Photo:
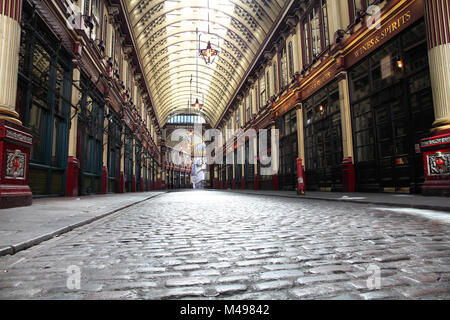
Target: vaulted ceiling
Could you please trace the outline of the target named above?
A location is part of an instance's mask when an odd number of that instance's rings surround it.
[[[204,101],[204,105],[200,112],[213,127],[229,103],[268,34],[288,0],[125,0],[137,49],[150,89],[153,102],[162,126],[166,123],[172,115],[195,111],[190,105],[198,98],[200,102]],[[209,40],[213,48],[219,50],[219,55],[212,64],[207,64],[199,54],[198,38],[200,38],[200,49],[205,49]]]

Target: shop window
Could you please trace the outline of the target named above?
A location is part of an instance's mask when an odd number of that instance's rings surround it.
[[[37,14],[33,14],[32,9],[25,2],[22,18],[21,39],[19,55],[18,90],[16,107],[23,125],[30,128],[33,136],[33,143],[30,153],[30,186],[34,196],[47,195],[59,195],[64,193],[64,187],[62,181],[67,162],[67,145],[69,116],[71,109],[72,64],[69,57],[59,44],[58,39],[54,38]]]
[[[305,50],[304,53],[304,60],[306,65],[313,63],[320,54],[329,47],[330,43],[329,34],[327,0],[318,0],[320,1],[315,1],[313,5],[306,14],[303,23],[303,42]]]
[[[252,117],[252,95],[250,91],[246,99],[246,122],[250,121]]]
[[[81,194],[90,194],[100,192],[100,180],[102,164],[103,144],[104,112],[104,103],[101,99],[99,93],[93,89],[93,85],[84,75],[81,82],[82,88],[82,93],[81,110],[78,117],[78,134],[81,139],[79,158],[81,159]]]
[[[136,140],[135,147],[135,171],[136,187],[136,191],[140,191],[141,183],[141,177],[142,159],[142,145],[137,141]]]
[[[131,131],[127,127],[125,131],[124,145],[124,149],[125,165],[124,171],[125,177],[125,187],[127,192],[132,192],[133,170],[133,135]]]
[[[361,190],[383,190],[387,188],[396,190],[400,189],[419,188],[423,182],[423,162],[420,153],[416,153],[414,145],[419,143],[422,138],[428,133],[434,119],[432,97],[427,57],[427,49],[424,23],[422,21],[389,42],[356,65],[349,72],[350,95],[352,103],[353,128],[355,155],[358,182]],[[399,68],[396,61],[402,59],[403,67]]]
[[[294,74],[294,64],[293,45],[291,40],[288,45],[289,64],[289,78],[292,78]]]
[[[122,145],[121,140],[121,135],[122,127],[121,122],[119,118],[115,113],[111,113],[108,117],[108,126],[107,130],[108,134],[108,168],[109,184],[108,184],[110,192],[115,192],[119,191],[116,188],[120,172],[121,148]]]
[[[280,61],[281,81],[281,86],[284,90],[288,83],[288,70],[287,59],[286,48],[284,45],[283,47],[280,54]]]
[[[343,157],[342,142],[341,121],[339,103],[339,92],[337,82],[334,82],[325,87],[303,102],[303,110],[306,121],[304,130],[305,134],[305,149],[306,157],[305,165],[307,172],[308,185],[312,188],[317,188],[321,187],[338,189],[341,182],[341,172],[340,165]]]
[[[366,12],[369,7],[378,3],[380,1],[378,0],[348,0],[349,2],[350,16],[351,21],[355,22],[364,12]]]
[[[286,136],[295,133],[297,130],[297,121],[296,112],[294,109],[283,116],[284,120],[284,122],[282,128],[282,132],[283,136]]]
[[[267,100],[266,93],[266,84],[265,75],[263,72],[262,75],[259,80],[260,99],[260,108],[261,108],[265,105]]]
[[[274,91],[275,95],[277,93],[279,89],[278,88],[279,85],[278,80],[278,70],[276,61],[274,61],[273,64],[273,75],[274,87]]]

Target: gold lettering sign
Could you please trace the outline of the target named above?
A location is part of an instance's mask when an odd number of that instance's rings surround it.
[[[397,32],[404,25],[410,22],[412,15],[412,11],[408,10],[399,17],[391,22],[383,28],[378,31],[375,35],[368,40],[363,43],[359,48],[354,51],[355,58],[357,58],[373,48],[386,38],[390,37],[393,34]]]
[[[331,67],[328,68],[317,77],[317,79],[311,81],[311,83],[305,85],[303,91],[302,95],[302,99],[306,99],[307,98],[315,92],[325,85],[331,80],[333,79],[336,72],[336,65],[334,62]]]

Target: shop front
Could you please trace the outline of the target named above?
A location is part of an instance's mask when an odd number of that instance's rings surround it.
[[[175,178],[174,179],[174,189],[179,189],[180,187],[180,173],[179,169],[176,169],[174,173]]]
[[[341,121],[339,91],[337,81],[332,81],[331,83],[323,87],[305,100],[302,102],[304,125],[305,163],[306,190],[335,191],[342,191],[342,170],[341,166],[343,158]]]
[[[29,185],[34,197],[38,196],[59,196],[65,194],[65,188],[68,148],[68,136],[70,119],[72,88],[72,65],[71,58],[62,47],[59,39],[54,36],[28,2],[24,1],[19,57],[19,66],[16,109],[24,126],[31,129],[33,140],[30,156]]]
[[[297,127],[296,110],[292,110],[279,117],[276,121],[276,128],[280,131],[279,160],[279,173],[278,171],[279,187],[280,190],[295,190],[297,183],[297,172],[296,159],[298,154],[297,131]]]
[[[254,164],[252,160],[255,158],[254,155],[254,148],[253,144],[252,139],[247,139],[245,142],[245,148],[244,146],[245,154],[244,171],[245,189],[254,190],[255,174],[255,168]]]
[[[260,144],[262,138],[261,131],[258,132],[258,155],[259,153],[258,160],[259,158],[258,165],[258,179],[259,189],[264,190],[273,190],[272,161],[265,161],[268,159],[262,159],[263,154],[266,158],[271,158],[271,132],[272,134],[271,126],[269,126],[264,129],[266,132],[266,141],[267,142]]]
[[[128,127],[125,128],[124,147],[124,164],[125,186],[125,191],[128,192],[132,192],[133,190],[133,170],[134,166],[133,155],[133,135],[131,131]]]
[[[237,144],[234,149],[233,155],[234,159],[234,189],[241,189],[242,179],[242,166],[241,161],[238,161],[238,151]]]
[[[100,193],[101,184],[102,166],[103,142],[104,116],[104,107],[105,103],[102,99],[101,95],[94,87],[94,85],[87,77],[81,76],[81,86],[82,96],[80,112],[78,116],[77,151],[77,156],[80,160],[80,169],[79,184],[80,188],[79,195],[83,195],[96,194]]]
[[[107,161],[108,169],[108,192],[113,193],[118,193],[120,190],[120,173],[121,169],[120,165],[121,159],[121,152],[122,144],[121,139],[122,125],[120,120],[117,114],[111,111],[108,122],[108,141],[107,145],[108,151],[108,157]]]
[[[137,140],[135,144],[135,181],[136,187],[135,191],[137,192],[141,191],[141,187],[143,187],[142,176],[141,177],[142,167],[142,144]]]
[[[428,60],[425,23],[423,17],[423,5],[417,0],[387,21],[381,30],[368,37],[376,41],[384,36],[384,32],[391,29],[391,37],[381,46],[372,50],[358,47],[350,52],[347,60],[352,61],[357,54],[359,60],[348,69],[352,120],[357,191],[421,193],[424,180],[424,168],[420,141],[428,136],[434,120],[433,101]],[[393,25],[402,27],[402,29],[393,29]]]

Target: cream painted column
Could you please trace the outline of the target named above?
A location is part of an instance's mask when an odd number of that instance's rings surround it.
[[[304,135],[303,114],[302,105],[300,102],[296,107],[297,128],[298,149],[298,158],[302,159],[304,165],[305,161],[305,154]]]
[[[337,30],[342,29],[346,29],[341,26],[341,21],[340,8],[343,4],[338,1],[339,0],[336,0],[332,1],[328,1],[327,4],[329,27],[328,29],[329,33],[330,44],[334,42],[334,34]],[[344,4],[346,8],[348,5]]]
[[[278,190],[279,184],[278,180],[279,166],[279,136],[278,134],[278,138],[275,133],[276,131],[276,127],[274,122],[271,127],[271,149],[272,171],[272,175],[273,189]]]
[[[450,5],[448,0],[425,0],[425,16],[427,32],[429,63],[433,96],[435,119],[433,132],[450,130],[450,36]]]
[[[107,164],[108,158],[108,138],[109,122],[107,118],[105,116],[104,123],[104,129],[106,129],[107,130],[103,130],[103,158],[102,156],[103,166],[106,167],[107,167],[108,163]]]
[[[274,172],[272,173],[277,174],[278,174],[279,170],[279,138],[277,141],[277,138],[274,133],[275,133],[276,127],[274,123],[271,127],[272,132],[271,133],[271,148],[272,162],[273,168],[275,168]]]
[[[255,176],[258,175],[258,159],[257,161],[258,153],[258,136],[257,132],[255,136],[253,139],[253,146],[254,170],[254,174]],[[253,130],[257,131],[256,129]]]
[[[133,160],[133,166],[132,170],[134,181],[136,181],[135,179],[137,175],[136,170],[136,166],[135,164],[137,159],[136,158],[136,139],[133,134],[133,145],[132,150]]]
[[[146,181],[142,178],[144,178],[144,168],[147,168],[145,167],[144,166],[144,162],[146,161],[143,155],[143,153],[141,150],[141,163],[140,182],[140,188],[145,191],[145,185]],[[139,191],[141,190],[136,190]],[[142,149],[143,151],[143,148]]]
[[[121,135],[121,156],[120,165],[121,173],[122,171],[125,175],[125,131],[123,128]],[[125,126],[124,122],[122,125]],[[125,181],[125,176],[124,179]]]
[[[82,98],[81,93],[77,86],[73,85],[72,88],[72,102],[71,100],[72,105],[77,107],[77,109],[71,107],[71,122],[70,127],[69,136],[68,157],[76,157],[77,145],[77,138],[78,116],[78,108],[79,108],[78,104],[81,98]],[[77,68],[73,68],[73,83],[79,84],[81,76],[80,70]]]
[[[82,97],[82,95],[79,89],[75,84],[79,84],[81,76],[79,68],[73,68],[73,78],[72,93],[71,104],[77,108],[70,108],[70,116],[71,120],[70,124],[68,144],[67,172],[66,179],[66,189],[65,196],[78,196],[79,188],[78,183],[79,179],[79,175],[80,163],[81,159],[77,159],[77,145],[78,123],[79,102]],[[102,170],[103,173],[103,167]]]
[[[338,81],[339,91],[340,106],[341,120],[342,136],[343,150],[343,157],[345,158],[352,157],[352,163],[354,163],[353,140],[351,120],[350,100],[349,91],[348,79],[346,71],[338,76],[339,82]]]
[[[21,16],[22,0],[12,0],[10,1],[0,1],[0,119],[4,119],[19,125],[23,124],[19,119],[19,114],[15,111],[17,90],[19,59],[21,28],[19,23]]]

